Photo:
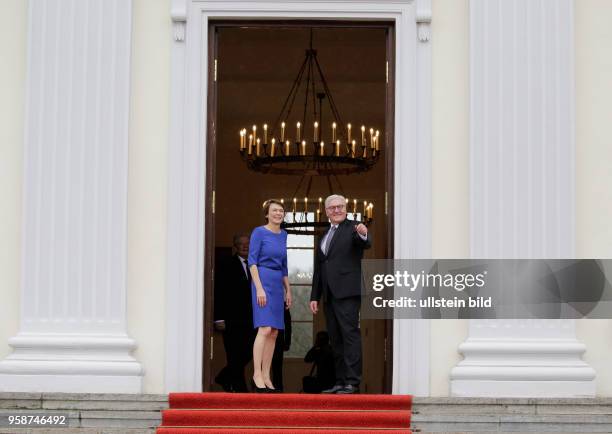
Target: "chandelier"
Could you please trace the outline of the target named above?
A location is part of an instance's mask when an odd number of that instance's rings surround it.
[[[347,174],[367,171],[377,162],[381,154],[381,135],[379,129],[364,124],[357,128],[350,123],[343,122],[317,58],[317,50],[312,48],[312,28],[310,38],[310,48],[305,50],[305,57],[275,122],[269,125],[265,123],[259,126],[255,123],[248,129],[243,127],[239,132],[239,147],[242,158],[246,163],[249,169],[265,173],[293,175],[307,172],[314,175]],[[302,113],[295,113],[294,108],[299,94],[303,97]],[[329,106],[330,120],[324,119],[323,109],[325,100]]]
[[[315,235],[328,226],[322,197],[309,198],[313,179],[327,178],[328,193],[339,192],[346,198],[347,219],[369,225],[374,219],[374,205],[372,201],[347,196],[344,192],[337,175],[345,175],[368,171],[380,158],[382,151],[380,129],[364,124],[357,128],[350,123],[345,123],[342,119],[317,58],[317,50],[313,49],[313,29],[310,33],[310,47],[305,50],[305,57],[274,123],[259,125],[255,123],[248,129],[243,127],[239,132],[239,147],[241,158],[246,162],[248,169],[268,174],[302,175],[292,197],[279,199],[285,206],[285,220],[281,226],[289,233],[300,235]],[[304,99],[300,110],[294,110],[300,97]],[[332,177],[337,181],[337,189],[332,188]],[[325,114],[329,119],[324,117],[324,105],[330,108]],[[302,189],[303,181],[308,178],[306,186]]]
[[[329,226],[324,208],[323,198],[319,196],[318,200],[312,200],[307,197],[299,199],[295,197],[291,199],[280,198],[280,202],[285,206],[285,219],[281,226],[290,234],[307,235],[312,235],[316,234],[318,230],[326,228]],[[354,198],[346,198],[347,219],[368,225],[373,221],[374,215],[374,204],[366,200]]]

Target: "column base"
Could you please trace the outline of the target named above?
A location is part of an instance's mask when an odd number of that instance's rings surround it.
[[[142,393],[143,368],[130,354],[136,347],[135,341],[124,335],[49,334],[21,333],[8,341],[14,349],[13,353],[0,362],[0,390],[13,392],[122,393]]]
[[[123,393],[138,394],[142,393],[142,376],[114,376],[92,375],[22,375],[0,374],[0,390],[10,392],[25,392],[48,393],[56,392],[69,393]]]
[[[596,395],[595,370],[581,358],[586,348],[575,339],[562,338],[512,339],[503,337],[482,339],[469,337],[458,349],[465,357],[451,372],[451,396],[478,397],[572,398],[577,397],[592,397]]]
[[[462,397],[474,397],[517,398],[577,398],[594,397],[596,392],[596,385],[594,380],[590,381],[503,381],[481,380],[451,380],[451,396]]]

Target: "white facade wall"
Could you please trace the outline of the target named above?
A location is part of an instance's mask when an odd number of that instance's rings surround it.
[[[171,29],[169,0],[134,0],[132,50],[131,114],[129,128],[128,233],[128,305],[128,334],[139,344],[134,356],[145,368],[144,393],[162,393],[164,389],[166,224],[167,152],[169,116],[170,56]],[[467,257],[469,253],[469,43],[468,0],[433,0],[432,43],[433,94],[432,179],[433,198],[432,245],[433,256],[438,258]],[[612,257],[612,151],[612,83],[609,79],[612,74],[612,32],[608,24],[612,19],[612,3],[607,0],[576,0],[576,179],[576,249],[578,257]],[[18,331],[21,253],[21,210],[24,92],[26,61],[27,3],[21,0],[4,0],[0,6],[0,57],[4,66],[0,70],[0,217],[0,349],[0,358],[11,352],[6,341]],[[461,359],[456,348],[467,338],[467,321],[431,321],[431,369],[430,392],[432,396],[448,396],[450,370]],[[585,359],[597,372],[597,395],[612,396],[612,372],[608,369],[612,354],[612,320],[584,320],[577,322],[577,339],[587,345]]]
[[[11,352],[6,341],[17,333],[19,325],[20,278],[21,254],[21,197],[22,193],[24,117],[26,62],[27,3],[22,0],[5,0],[0,5],[0,80],[0,148],[0,360]]]
[[[434,0],[432,4],[432,108],[432,257],[437,258],[468,258],[470,253],[469,236],[469,47],[469,0]],[[430,396],[449,396],[449,371],[462,359],[456,348],[468,335],[468,320],[435,320],[431,322],[430,349]]]
[[[605,0],[576,0],[575,16],[576,78],[576,250],[577,257],[590,258],[612,258],[612,145],[612,82],[610,78],[612,74],[612,29],[609,24],[612,19],[612,2]],[[612,360],[612,320],[581,320],[576,323],[576,337],[588,347],[584,359],[597,371],[597,394],[601,396],[612,396],[612,372],[609,365]]]
[[[170,111],[170,53],[171,39],[170,0],[134,0],[133,22],[132,83],[128,184],[128,333],[139,344],[134,356],[144,365],[145,373],[143,387],[145,393],[164,393],[165,345],[165,329],[166,235],[167,157]]]

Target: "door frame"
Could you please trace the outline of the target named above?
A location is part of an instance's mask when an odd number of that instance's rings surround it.
[[[335,0],[324,2],[313,0],[285,2],[280,0],[254,1],[222,0],[172,0],[171,13],[173,28],[171,87],[171,112],[168,163],[168,216],[166,307],[166,347],[165,388],[167,392],[202,391],[204,349],[211,348],[204,326],[204,319],[212,312],[204,304],[204,289],[206,272],[212,272],[212,255],[205,256],[206,233],[212,220],[204,217],[214,209],[214,191],[206,191],[210,174],[206,167],[207,145],[215,126],[208,127],[208,76],[214,73],[214,65],[208,62],[209,40],[209,20],[225,19],[370,21],[375,20],[395,22],[395,66],[391,72],[396,76],[394,93],[395,109],[393,138],[396,144],[393,165],[393,197],[387,198],[394,212],[388,217],[393,233],[393,257],[406,259],[431,256],[431,49],[430,38],[431,0]],[[425,396],[429,395],[429,320],[393,320],[392,392]]]
[[[388,71],[385,101],[385,122],[384,131],[389,133],[384,139],[385,159],[385,181],[384,189],[388,198],[384,213],[387,247],[385,251],[385,258],[393,258],[394,227],[390,218],[393,214],[394,178],[394,143],[393,139],[394,123],[394,79],[393,68],[395,64],[394,53],[395,42],[394,21],[384,21],[278,20],[222,20],[209,20],[208,37],[208,65],[217,65],[219,57],[217,29],[247,26],[267,28],[303,28],[311,26],[322,28],[377,28],[386,30],[385,48],[388,65]],[[204,303],[205,319],[213,316],[214,297],[213,299],[215,259],[215,211],[207,202],[205,216],[205,230]],[[212,126],[207,133],[206,161],[216,161],[216,130],[215,126],[218,121],[218,89],[214,70],[209,72],[207,85],[208,95],[207,125]],[[384,348],[383,394],[392,392],[393,353],[393,319],[385,320],[384,331]],[[210,391],[212,384],[213,375],[212,370],[214,328],[211,321],[204,321],[203,391]],[[206,178],[206,197],[211,197],[216,189],[216,165],[209,165]]]

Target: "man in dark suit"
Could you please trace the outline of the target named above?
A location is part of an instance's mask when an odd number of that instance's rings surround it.
[[[330,336],[335,362],[336,385],[322,393],[350,394],[359,392],[362,370],[362,360],[361,337],[359,326],[359,312],[361,304],[361,262],[363,251],[371,246],[371,240],[367,228],[364,224],[351,221],[347,219],[346,199],[339,195],[331,195],[325,201],[325,212],[330,221],[330,227],[315,250],[315,262],[310,307],[314,315],[318,312],[319,302],[323,297],[328,332]]]
[[[246,366],[252,358],[252,350],[255,333],[253,328],[251,290],[251,278],[247,262],[249,247],[249,235],[245,233],[235,235],[233,241],[234,248],[236,253],[225,263],[220,265],[219,270],[215,275],[215,329],[222,330],[227,363],[214,380],[222,386],[225,391],[242,392],[249,392],[246,385],[244,371]]]

